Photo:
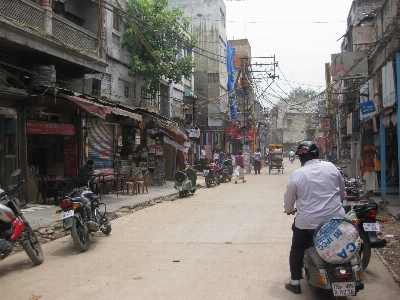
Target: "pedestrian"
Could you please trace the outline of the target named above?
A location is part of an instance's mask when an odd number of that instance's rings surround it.
[[[202,170],[204,170],[206,165],[205,162],[205,161],[207,157],[206,150],[205,151],[205,147],[203,144],[202,149],[200,153],[200,161]]]
[[[239,150],[239,156],[238,154],[235,158],[235,164],[237,168],[236,169],[235,174],[236,178],[235,180],[235,184],[237,184],[237,179],[243,178],[242,179],[242,183],[246,182],[244,178],[245,169],[244,166],[244,157],[242,154],[242,150]]]
[[[222,164],[225,159],[225,154],[223,150],[221,149],[219,153],[219,160]]]
[[[316,144],[310,141],[305,141],[298,145],[296,153],[301,161],[302,167],[293,172],[287,187],[284,197],[284,208],[286,213],[291,214],[296,214],[292,228],[292,243],[289,258],[291,281],[285,284],[285,288],[291,292],[297,294],[301,294],[300,280],[302,276],[303,258],[305,250],[308,248],[313,237],[309,230],[315,230],[319,224],[323,221],[333,217],[345,217],[345,212],[342,206],[342,201],[344,197],[345,188],[343,179],[339,171],[333,163],[318,160],[319,152]]]
[[[218,164],[219,160],[219,151],[217,150],[214,151],[213,159],[215,164]]]
[[[259,148],[257,148],[256,152],[254,154],[254,167],[255,175],[260,174],[261,167],[262,155]]]

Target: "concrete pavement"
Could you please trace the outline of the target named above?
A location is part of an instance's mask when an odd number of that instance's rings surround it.
[[[195,195],[173,201],[167,201],[135,212],[112,221],[113,231],[108,237],[98,232],[92,236],[89,251],[82,254],[76,250],[70,236],[64,237],[43,245],[45,261],[41,266],[34,266],[23,252],[15,254],[0,263],[0,277],[1,297],[5,299],[94,299],[284,299],[327,299],[327,295],[302,282],[302,295],[294,295],[284,289],[284,283],[289,280],[288,254],[290,249],[292,216],[286,216],[283,212],[282,202],[284,191],[291,172],[297,167],[293,164],[285,167],[285,174],[273,172],[269,175],[264,169],[261,175],[246,175],[247,183],[224,183],[217,187],[199,189]],[[365,274],[365,290],[350,299],[400,299],[400,290],[374,252],[371,263]],[[156,195],[154,188],[153,193],[149,190],[149,199]],[[130,196],[127,201],[133,200],[137,196]]]

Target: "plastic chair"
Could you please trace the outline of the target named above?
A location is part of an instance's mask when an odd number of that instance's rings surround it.
[[[58,188],[59,182],[55,181],[45,181],[46,199],[47,201],[47,197],[49,198],[53,197],[55,206],[56,205],[58,205],[58,197],[57,199]],[[45,178],[48,179],[55,179],[56,177],[56,175],[46,175]]]
[[[138,180],[136,184],[137,184],[137,192],[140,193],[140,188],[142,189],[142,193],[144,193],[144,188],[146,188],[146,192],[148,193],[148,188],[147,190],[149,175],[150,175],[150,171],[146,171],[142,178],[139,179],[141,180]]]
[[[37,196],[36,203],[38,203],[38,198],[40,193],[41,195],[43,203],[44,204],[48,203],[47,202],[47,197],[45,185],[45,180],[44,182],[45,176],[41,175],[35,175],[34,178],[37,188]]]
[[[137,194],[136,189],[136,185],[139,178],[140,172],[141,171],[137,171],[134,175],[126,179],[126,180],[123,184],[123,186],[125,186],[127,191],[127,194],[129,194],[129,187],[131,187],[132,191],[132,195],[133,195]],[[124,192],[124,188],[122,190],[122,195]]]

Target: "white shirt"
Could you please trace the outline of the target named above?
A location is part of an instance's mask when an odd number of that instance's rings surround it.
[[[295,156],[295,153],[292,151],[290,151],[289,154],[289,156]]]
[[[343,179],[339,171],[333,163],[313,159],[306,162],[304,166],[294,171],[292,174],[284,196],[284,207],[286,212],[293,212],[295,203],[297,210],[295,221],[295,226],[300,229],[314,229],[323,221],[332,217],[345,216],[345,212],[342,206],[341,199],[343,199],[345,190]]]
[[[215,160],[219,160],[219,153],[215,152],[213,156],[214,161]]]
[[[201,159],[205,159],[206,155],[206,151],[203,149],[201,151],[200,157]]]

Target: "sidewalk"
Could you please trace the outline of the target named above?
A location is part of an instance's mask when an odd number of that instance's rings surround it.
[[[116,193],[104,195],[101,198],[101,202],[106,204],[107,212],[116,212],[122,207],[132,207],[140,204],[144,204],[154,200],[160,199],[171,196],[177,196],[177,192],[174,188],[174,181],[167,181],[166,185],[158,186],[148,186],[148,193],[141,193],[133,195],[129,194],[129,195],[119,193],[117,198]],[[41,203],[29,203],[23,207],[23,212],[33,228],[35,228],[60,220],[60,215],[55,213],[59,208],[59,206],[49,205],[44,205]],[[204,178],[201,176],[197,176],[197,185],[204,186]],[[190,199],[191,195],[187,195],[186,198]]]
[[[388,212],[393,216],[396,217],[398,216],[398,220],[400,221],[400,196],[398,192],[398,189],[397,191],[387,189],[386,201],[383,201],[382,199],[379,191],[374,191],[373,195],[369,197],[380,205],[383,205]]]

